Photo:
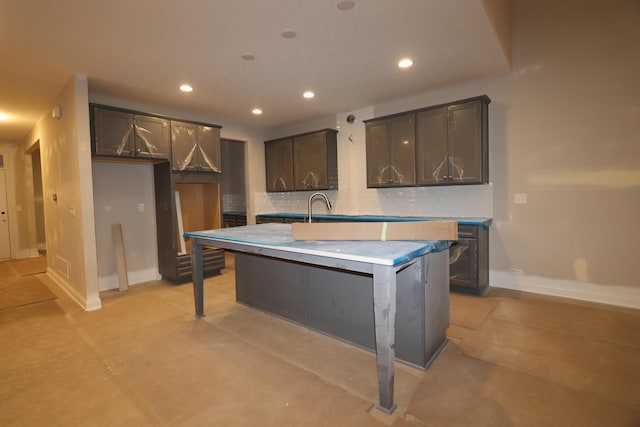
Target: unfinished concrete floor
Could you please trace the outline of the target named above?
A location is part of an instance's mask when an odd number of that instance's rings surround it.
[[[451,294],[451,324],[447,346],[426,373],[398,364],[396,370],[396,412],[388,417],[373,408],[377,399],[375,355],[235,303],[233,257],[222,275],[205,281],[205,309],[207,317],[195,320],[191,286],[154,282],[134,286],[127,292],[110,291],[102,294],[103,309],[93,312],[82,311],[44,275],[38,276],[58,298],[0,311],[0,426],[385,426],[640,426],[640,311],[498,290],[483,298]]]

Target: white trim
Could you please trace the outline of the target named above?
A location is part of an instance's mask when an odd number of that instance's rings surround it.
[[[102,308],[100,296],[96,294],[94,297],[87,299],[86,305],[85,306],[85,310],[88,311],[93,311],[98,310]]]
[[[606,285],[559,279],[555,279],[526,275],[519,271],[504,271],[490,270],[490,285],[494,287],[554,296],[632,308],[640,309],[640,288],[616,285]]]
[[[101,308],[101,302],[99,298],[92,298],[88,300],[83,296],[76,291],[59,273],[52,269],[48,269],[47,274],[55,283],[81,307],[87,311],[91,311],[96,310]]]
[[[127,272],[127,276],[129,280],[130,285],[156,280],[161,280],[161,277],[158,273],[156,267],[144,270]],[[103,276],[98,278],[99,284],[99,292],[115,289],[119,289],[118,275],[116,274],[108,276]]]
[[[30,249],[26,248],[22,249],[20,249],[14,253],[12,250],[12,254],[11,259],[25,259],[37,257],[39,256],[39,255],[36,249],[35,254],[34,256],[34,252]]]

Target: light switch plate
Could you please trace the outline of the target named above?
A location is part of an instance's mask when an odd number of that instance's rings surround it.
[[[515,197],[514,198],[515,204],[526,204],[527,202],[527,193],[515,193]]]

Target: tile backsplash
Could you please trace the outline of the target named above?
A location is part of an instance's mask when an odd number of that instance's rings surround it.
[[[492,217],[492,184],[485,185],[434,187],[414,187],[383,189],[364,189],[358,192],[335,190],[325,192],[331,201],[333,206],[332,214],[360,215],[428,216],[485,217]],[[313,192],[288,192],[284,193],[255,193],[256,213],[307,213],[307,199]],[[328,213],[323,203],[313,202],[314,213]]]

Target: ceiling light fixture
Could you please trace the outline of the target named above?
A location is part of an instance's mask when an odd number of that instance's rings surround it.
[[[313,98],[316,95],[311,91],[306,91],[303,93],[303,97],[309,99]]]
[[[180,86],[180,90],[183,92],[191,92],[193,91],[193,87],[187,84],[183,84]]]
[[[355,5],[355,1],[351,0],[344,0],[337,3],[337,7],[339,10],[346,11],[352,9]]]
[[[260,115],[264,112],[262,110],[258,108],[254,108],[252,111],[253,114],[256,115]]]
[[[5,121],[9,119],[9,116],[8,115],[4,113],[0,113],[0,121]]]
[[[245,53],[241,55],[241,57],[243,60],[250,61],[255,59],[255,55],[251,53]]]
[[[398,62],[398,67],[401,68],[408,68],[412,66],[413,65],[413,61],[412,60],[408,58],[404,58]]]
[[[296,37],[297,33],[294,30],[290,29],[286,29],[281,32],[282,37],[289,39]]]

